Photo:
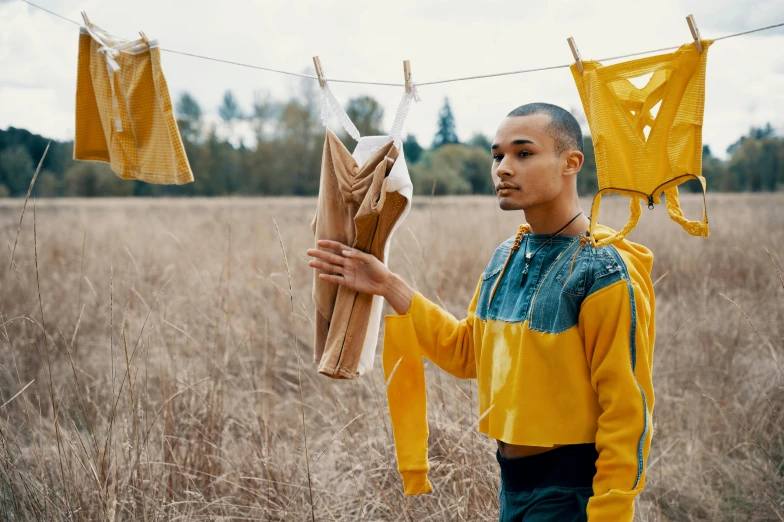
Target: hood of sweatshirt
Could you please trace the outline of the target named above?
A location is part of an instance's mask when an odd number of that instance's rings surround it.
[[[623,239],[612,244],[619,252],[626,262],[628,270],[634,270],[646,279],[650,278],[653,262],[653,252],[642,244],[636,243],[627,239]],[[601,240],[615,233],[613,229],[597,223],[594,233],[597,240]]]

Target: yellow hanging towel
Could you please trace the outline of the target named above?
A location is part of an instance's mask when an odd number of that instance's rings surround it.
[[[584,72],[580,73],[575,62],[570,67],[589,123],[595,151],[599,190],[594,198],[591,212],[590,235],[592,246],[603,246],[622,239],[636,226],[641,214],[641,201],[647,201],[649,208],[660,201],[661,192],[665,193],[667,213],[691,235],[707,237],[709,233],[705,200],[706,181],[701,174],[702,160],[702,128],[705,94],[705,79],[707,52],[712,40],[701,40],[703,51],[699,53],[694,43],[684,45],[672,53],[648,57],[608,66],[595,61],[582,61]],[[597,241],[594,232],[597,222],[601,196],[607,193],[617,193],[632,197],[630,204],[631,217],[623,228],[609,237]],[[691,178],[699,179],[703,192],[703,221],[689,221],[684,216],[678,200],[678,186]],[[646,86],[638,89],[629,79],[651,74]],[[659,103],[658,113],[651,113]]]
[[[184,184],[194,180],[174,117],[168,87],[161,68],[160,53],[157,41],[144,38],[132,41],[115,38],[92,23],[80,28],[76,98],[76,114],[74,148],[74,159],[108,162],[118,177],[159,184]]]

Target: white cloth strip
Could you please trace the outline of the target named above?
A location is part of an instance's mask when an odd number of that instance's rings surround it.
[[[121,133],[123,129],[114,77],[115,73],[121,69],[116,59],[121,52],[134,55],[140,54],[148,50],[154,46],[158,46],[157,40],[153,40],[147,43],[142,39],[131,41],[118,38],[113,36],[99,27],[93,24],[89,24],[81,28],[88,34],[101,46],[98,50],[105,58],[112,96],[112,114],[116,131]]]
[[[422,100],[418,94],[416,86],[413,81],[409,81],[410,92],[404,92],[404,93],[399,104],[389,137],[396,141],[401,138],[402,132],[411,104],[412,100],[418,102]]]
[[[100,39],[99,43],[105,45],[123,53],[133,55],[141,54],[151,48],[159,47],[159,43],[157,39],[149,39],[147,43],[142,39],[132,40],[126,40],[115,37],[107,33],[93,24],[89,31],[85,26],[80,26],[80,32],[84,34],[97,35]]]
[[[112,115],[114,122],[116,132],[123,132],[123,127],[119,107],[114,78],[114,73],[121,69],[115,58],[119,56],[120,51],[109,45],[111,39],[106,37],[108,34],[96,27],[91,27],[92,24],[84,27],[92,38],[102,46],[97,50],[104,55],[111,90],[112,104]]]
[[[326,81],[321,89],[322,95],[321,117],[323,124],[328,127],[330,114],[335,114],[338,118],[342,126],[351,137],[357,141],[360,139],[360,133],[348,115],[332,93]]]

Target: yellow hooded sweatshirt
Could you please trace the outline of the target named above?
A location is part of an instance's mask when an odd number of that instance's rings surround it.
[[[526,263],[525,252],[532,252],[552,236],[530,234],[528,225],[521,225],[517,235],[500,244],[480,278],[465,318],[460,321],[417,291],[406,314],[385,316],[383,360],[399,470],[407,496],[432,491],[428,478],[426,401],[423,356],[447,372],[461,378],[476,378],[479,395],[479,431],[505,443],[541,448],[594,442],[599,456],[587,510],[589,522],[633,521],[633,499],[643,490],[646,458],[650,447],[654,398],[651,374],[655,332],[654,323],[655,300],[651,278],[652,252],[643,246],[624,239],[602,247],[593,247],[588,236],[556,236]],[[615,231],[597,224],[594,233],[597,240],[611,236]]]

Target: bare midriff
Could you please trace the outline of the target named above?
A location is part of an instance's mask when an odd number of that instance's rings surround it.
[[[550,447],[534,446],[529,446],[509,444],[499,440],[497,440],[497,444],[500,455],[505,458],[515,458],[526,457],[546,452],[555,448],[559,447],[559,445],[555,445]]]

